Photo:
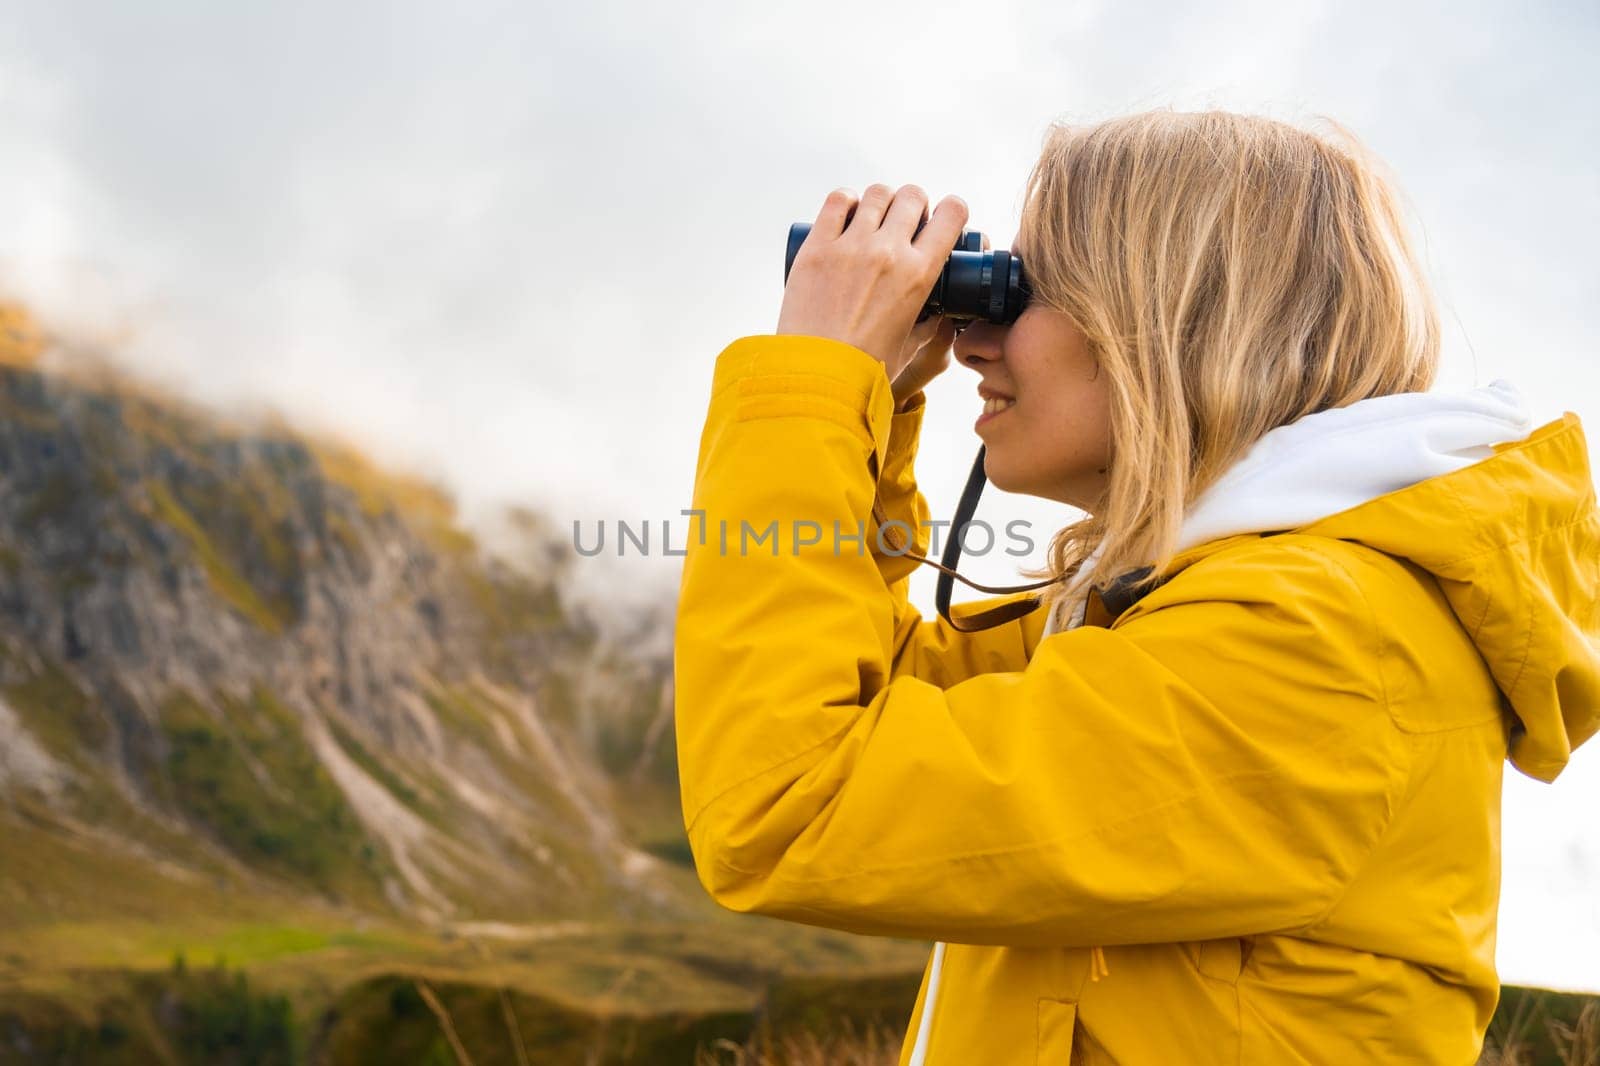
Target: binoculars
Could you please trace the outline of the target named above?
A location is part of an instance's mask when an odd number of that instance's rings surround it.
[[[967,323],[979,319],[1008,326],[1020,315],[1032,294],[1019,257],[1005,250],[985,251],[982,232],[962,231],[916,321],[938,314]],[[1011,588],[997,588],[975,584],[957,572],[963,532],[971,520],[985,482],[985,449],[980,446],[952,525],[952,532],[939,563],[908,552],[911,558],[939,569],[935,599],[938,612],[955,631],[973,632],[1003,624],[1039,608],[1043,600],[1037,595],[1009,600],[960,619],[950,613],[953,578],[989,594],[1028,591],[1064,580],[1065,575]],[[784,272],[785,285],[798,251],[813,226],[807,222],[790,226]],[[918,234],[927,221],[918,225]]]
[[[1021,314],[1031,294],[1021,258],[1005,250],[984,251],[984,235],[977,231],[962,231],[917,319],[919,323],[931,315],[941,315],[959,321],[982,320],[997,324],[1010,324]],[[795,223],[790,227],[784,269],[785,285],[797,253],[812,228],[811,223]],[[919,234],[925,222],[916,228]]]

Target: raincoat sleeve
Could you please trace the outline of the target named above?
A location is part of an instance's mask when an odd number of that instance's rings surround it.
[[[892,400],[884,366],[855,347],[817,337],[769,336],[738,339],[718,357],[693,492],[709,534],[687,546],[675,634],[676,720],[683,811],[699,880],[723,907],[858,933],[984,944],[1087,946],[1232,936],[1309,927],[1332,909],[1386,828],[1405,779],[1408,749],[1396,735],[1375,665],[1376,627],[1353,580],[1319,552],[1265,543],[1226,567],[1208,558],[1128,611],[1114,628],[1086,627],[1050,635],[1019,668],[974,674],[945,688],[908,672],[892,673],[904,608],[870,555],[832,545],[835,527],[848,534],[868,517],[889,444]],[[812,522],[829,535],[800,551],[721,547],[718,525]]]
[[[926,499],[916,486],[914,464],[926,399],[920,391],[890,416],[882,466],[877,479],[877,505],[867,519],[867,547],[893,600],[891,678],[910,675],[944,688],[982,672],[1022,669],[1044,633],[1045,612],[1042,608],[1009,623],[973,632],[956,631],[941,616],[925,621],[909,600],[910,576],[920,564],[906,552],[929,558],[934,529]],[[975,606],[951,609],[957,617],[1026,595],[1012,594],[979,600]],[[944,525],[938,542],[942,545],[950,534],[949,525]]]

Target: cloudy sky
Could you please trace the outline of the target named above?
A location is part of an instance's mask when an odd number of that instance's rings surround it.
[[[1599,427],[1600,141],[1591,57],[1600,45],[1600,12],[1591,4],[1133,4],[1040,2],[751,5],[452,3],[0,3],[0,292],[28,300],[61,330],[114,340],[117,360],[219,407],[274,407],[450,485],[474,518],[507,501],[535,506],[559,523],[661,522],[686,506],[713,358],[734,337],[772,331],[781,299],[782,239],[792,221],[809,221],[831,187],[917,182],[935,198],[956,192],[998,248],[1014,235],[1024,178],[1051,119],[1087,120],[1150,107],[1222,107],[1302,120],[1326,114],[1354,128],[1399,174],[1443,309],[1448,359],[1439,388],[1466,388],[1506,376],[1522,387],[1541,423],[1569,409]],[[1600,751],[1592,744],[1554,787],[1507,774],[1500,960],[1504,979],[1600,989]],[[975,450],[975,376],[958,367],[932,386],[918,473],[936,513],[952,511]],[[672,595],[677,560],[655,557],[581,561],[581,577],[630,606]],[[1064,511],[989,489],[979,517],[1055,528]],[[1021,581],[999,555],[971,561],[975,580]],[[932,570],[913,596],[932,615]]]

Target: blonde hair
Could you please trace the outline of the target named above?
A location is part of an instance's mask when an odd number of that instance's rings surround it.
[[[1082,594],[1084,587],[1148,564],[1159,574],[1172,561],[1186,508],[1267,432],[1308,414],[1374,396],[1428,389],[1438,372],[1439,330],[1432,295],[1409,243],[1387,170],[1344,126],[1324,118],[1333,135],[1325,137],[1270,118],[1215,111],[1190,113],[1156,110],[1089,125],[1051,124],[1029,180],[1019,231],[1034,302],[1068,315],[1084,334],[1110,389],[1111,460],[1105,493],[1088,515],[1053,535],[1047,568],[1023,571],[1032,577],[1067,577],[1042,594],[1053,611]],[[1092,576],[1079,571],[1098,548]]]

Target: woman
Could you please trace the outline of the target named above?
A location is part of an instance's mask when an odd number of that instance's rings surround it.
[[[776,334],[739,338],[718,357],[693,497],[703,523],[686,555],[676,630],[677,729],[684,813],[700,881],[722,906],[830,928],[934,941],[901,1063],[1472,1063],[1499,995],[1494,963],[1502,764],[1549,782],[1600,723],[1600,523],[1582,428],[1574,413],[1536,427],[1509,382],[1454,395],[1431,393],[1439,348],[1435,315],[1385,177],[1354,139],[1231,114],[1153,112],[1086,127],[1053,126],[1030,179],[1017,242],[1033,294],[1012,325],[913,323],[968,214],[953,196],[932,211],[916,186],[831,193],[791,269]],[[977,633],[922,619],[906,598],[913,559],[877,533],[888,522],[917,530],[915,555],[927,554],[929,512],[911,471],[927,382],[945,366],[954,355],[979,374],[987,476],[1000,488],[1066,502],[1087,512],[1051,543],[1047,608]]]

